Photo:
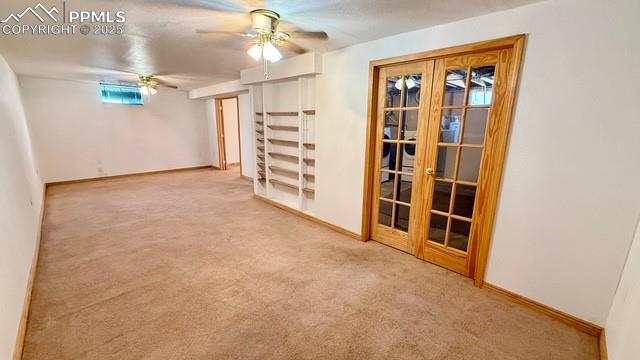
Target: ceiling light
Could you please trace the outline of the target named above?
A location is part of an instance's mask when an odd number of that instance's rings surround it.
[[[404,83],[403,79],[398,79],[395,83],[395,88],[399,89],[397,90],[402,90],[403,86],[403,81]]]
[[[416,84],[412,77],[410,77],[406,79],[406,85],[408,89],[410,89],[416,86]]]
[[[149,88],[149,92],[151,95],[155,95],[157,93],[157,89],[156,89],[152,87]]]
[[[145,96],[149,95],[149,88],[148,88],[145,86],[141,86],[140,88],[139,86],[140,93]]]
[[[270,42],[266,42],[263,46],[263,55],[265,59],[273,63],[278,61],[282,59],[282,55],[278,49]]]
[[[263,50],[262,51],[262,46],[258,43],[254,44],[247,52],[255,61],[259,61],[261,58]]]

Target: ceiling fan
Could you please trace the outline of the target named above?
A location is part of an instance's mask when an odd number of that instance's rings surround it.
[[[285,47],[299,54],[306,52],[306,50],[291,41],[292,38],[307,38],[323,40],[329,39],[325,31],[312,32],[300,31],[285,32],[277,30],[281,20],[280,15],[274,11],[266,9],[256,9],[250,12],[252,26],[255,32],[231,32],[200,30],[195,31],[200,34],[221,34],[232,35],[250,38],[252,43],[247,52],[251,57],[257,61],[262,59],[264,68],[264,75],[267,80],[269,78],[268,67],[269,62],[273,63],[282,59],[282,54],[275,45]]]
[[[159,87],[161,86],[169,88],[177,89],[179,87],[172,85],[168,84],[160,81],[153,76],[155,75],[138,75],[139,80],[138,84],[141,94],[146,95],[155,95],[157,92]]]

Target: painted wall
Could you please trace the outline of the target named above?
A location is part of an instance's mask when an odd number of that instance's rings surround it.
[[[606,325],[606,336],[609,359],[614,360],[629,360],[636,359],[640,353],[640,343],[638,340],[638,334],[640,334],[640,221],[638,221],[632,246],[630,250]]]
[[[238,95],[239,104],[240,132],[240,139],[242,163],[242,175],[253,178],[254,176],[256,164],[255,157],[255,150],[253,142],[253,117],[251,109],[251,101],[249,93]]]
[[[640,151],[640,111],[637,105],[637,84],[640,79],[640,49],[638,41],[640,4],[637,0],[550,0],[545,2],[369,42],[325,54],[318,86],[317,133],[316,214],[324,220],[360,234],[368,87],[369,61],[523,33],[529,34],[515,116],[513,123],[487,276],[488,282],[600,325],[604,325],[625,260],[640,207],[640,167],[632,160]]]
[[[207,122],[208,126],[209,150],[211,161],[212,166],[220,168],[219,148],[217,136],[218,132],[217,125],[217,120],[215,100],[213,99],[205,100]]]
[[[235,97],[230,99],[225,99],[221,101],[224,132],[225,139],[224,139],[226,159],[228,165],[237,164],[240,162],[240,143],[239,134],[238,111],[238,101]]]
[[[106,104],[101,102],[99,85],[95,83],[76,82],[22,77],[20,81],[22,85],[27,117],[32,130],[35,152],[40,160],[42,177],[45,182],[60,181],[209,165],[211,163],[205,102],[201,100],[189,100],[186,92],[163,88],[154,96],[145,98],[145,106]]]
[[[0,56],[0,359],[11,359],[13,353],[27,289],[28,280],[40,226],[40,215],[43,203],[43,187],[36,168],[36,162],[33,155],[29,130],[26,119],[17,78],[2,56]]]

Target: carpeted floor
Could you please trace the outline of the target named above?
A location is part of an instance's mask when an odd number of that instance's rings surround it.
[[[253,198],[251,183],[238,178],[237,172],[198,170],[55,186],[48,188],[42,241],[23,359],[309,359],[598,359],[597,340],[574,329],[488,291],[475,288],[470,280],[375,242],[362,243],[292,215]]]

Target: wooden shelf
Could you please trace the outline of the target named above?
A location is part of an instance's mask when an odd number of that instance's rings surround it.
[[[298,131],[298,127],[296,126],[277,125],[267,125],[267,127],[273,130],[293,131]]]
[[[256,124],[261,125],[265,122],[262,121],[256,121]]]
[[[294,170],[292,170],[277,166],[269,166],[269,169],[273,172],[278,172],[293,175],[297,177],[299,174],[299,172]]]
[[[303,188],[303,192],[313,194],[315,193],[315,190],[310,188]]]
[[[261,112],[256,112],[255,115],[259,116],[263,116],[263,113]]]
[[[265,177],[265,171],[258,170],[260,171],[256,172],[263,177]]]
[[[263,151],[264,151],[264,146],[257,146],[257,149]]]
[[[311,163],[315,164],[315,159],[309,158],[305,158],[302,160],[306,163]]]
[[[259,178],[258,181],[262,183],[265,183],[266,181],[266,179],[264,178]]]
[[[296,141],[289,140],[285,140],[279,139],[269,138],[268,141],[275,144],[280,144],[284,145],[293,146],[297,147],[299,143]]]
[[[292,184],[282,181],[275,179],[270,179],[270,181],[272,184],[284,186],[293,189],[297,190],[300,188],[296,185]]]
[[[281,153],[275,152],[269,152],[269,155],[273,157],[278,157],[296,161],[298,161],[299,157],[298,156]]]
[[[298,116],[298,112],[267,112],[268,115],[275,116]]]
[[[264,154],[258,154],[257,157],[263,160],[264,160],[265,156]]]
[[[315,144],[313,143],[304,143],[303,146],[309,149],[315,149]]]
[[[306,179],[313,179],[313,180],[315,179],[315,175],[313,174],[303,174],[303,177]]]
[[[307,115],[315,115],[316,111],[314,110],[303,110],[303,113]]]
[[[256,130],[257,133],[263,135],[264,133],[264,131],[262,130]]]

